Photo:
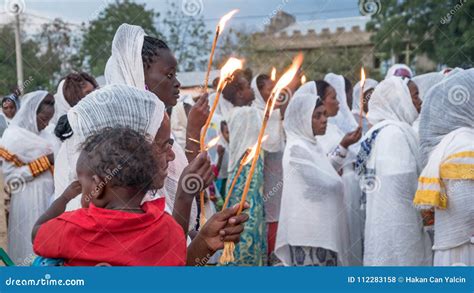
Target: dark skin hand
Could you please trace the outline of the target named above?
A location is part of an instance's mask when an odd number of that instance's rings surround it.
[[[210,159],[209,158],[207,152],[202,152],[184,169],[180,177],[178,184],[175,201],[173,209],[173,217],[183,229],[186,235],[187,234],[189,225],[189,220],[193,199],[199,196],[199,193],[210,185],[214,179],[214,175],[212,171]],[[192,182],[197,184],[193,186]]]
[[[186,134],[186,149],[192,152],[186,152],[186,157],[190,163],[198,154],[200,150],[200,145],[196,142],[189,139],[190,138],[198,141],[200,140],[201,130],[204,125],[205,124],[210,112],[210,109],[208,99],[208,93],[201,95],[198,100],[189,112],[188,116],[188,120]]]
[[[359,127],[354,131],[346,134],[340,143],[340,145],[344,147],[345,148],[347,148],[358,141],[359,141],[362,135],[362,129],[363,128]]]
[[[215,214],[209,219],[196,236],[188,247],[187,258],[187,266],[196,266],[205,265],[210,257],[218,250],[224,248],[224,242],[231,242],[238,243],[240,240],[240,235],[244,229],[244,223],[248,220],[249,216],[247,214],[243,213],[236,215],[240,205],[236,205]],[[244,210],[249,208],[249,203],[244,203]]]
[[[46,222],[59,216],[66,210],[67,203],[81,193],[81,185],[79,181],[75,181],[70,184],[59,198],[55,200],[45,213],[38,219],[33,228],[32,233],[32,241],[33,243],[37,233],[42,224],[46,223]]]

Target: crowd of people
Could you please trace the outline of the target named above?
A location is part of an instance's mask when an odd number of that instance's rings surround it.
[[[216,96],[211,90],[194,97],[181,95],[177,73],[178,61],[164,41],[147,35],[141,27],[122,23],[116,32],[104,73],[106,85],[100,87],[92,75],[82,72],[71,72],[60,81],[56,93],[38,90],[19,97],[12,95],[2,98],[0,152],[5,190],[11,200],[8,209],[8,254],[16,265],[119,266],[202,266],[207,265],[260,266],[427,266],[474,265],[474,69],[450,69],[415,76],[407,65],[394,64],[382,81],[367,79],[362,87],[342,75],[329,73],[322,79],[302,83],[298,74],[290,83],[269,118],[262,147],[248,191],[243,214],[238,211],[251,166],[242,160],[257,141],[264,116],[265,107],[276,81],[267,74],[254,74],[248,69],[236,71],[223,90],[206,136],[208,142],[219,135],[218,143],[204,151],[200,149],[199,138]],[[235,244],[233,262],[218,262],[226,241]],[[204,203],[199,202],[202,190],[205,194]],[[207,222],[199,221],[204,214]]]

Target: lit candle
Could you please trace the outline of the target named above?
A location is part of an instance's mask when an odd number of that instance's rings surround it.
[[[204,87],[204,91],[207,91],[207,89],[209,81],[209,77],[213,59],[214,54],[217,42],[220,32],[222,32],[224,28],[227,21],[235,14],[240,10],[236,9],[231,11],[222,17],[219,22],[216,28],[216,30],[211,49],[211,53],[209,59],[207,71],[205,76]]]
[[[241,160],[236,174],[234,177],[230,187],[226,195],[226,196],[222,209],[223,210],[227,208],[230,197],[232,194],[235,185],[242,171],[244,166],[251,162],[256,153],[257,146],[257,142],[255,145],[248,149],[247,150]],[[265,135],[262,140],[262,142],[266,140],[268,136],[269,135]]]
[[[237,69],[242,69],[243,65],[242,61],[238,59],[234,58],[229,58],[228,60],[221,69],[220,74],[220,78],[215,98],[208,117],[204,126],[201,132],[200,141],[200,147],[201,151],[206,151],[205,142],[205,138],[212,118],[215,111],[217,107],[220,95],[227,84],[228,80]],[[204,207],[204,191],[200,191],[200,205],[201,211],[200,220],[201,228],[206,221]]]
[[[264,113],[264,117],[258,138],[255,156],[253,157],[252,162],[246,182],[237,214],[241,214],[250,186],[251,182],[259,156],[264,133],[270,116],[274,108],[277,97],[279,96],[281,92],[295,77],[303,61],[303,56],[300,52],[294,59],[292,64],[288,70],[286,71],[278,81],[272,91],[270,97],[267,101]],[[233,242],[224,243],[224,248],[222,256],[220,260],[221,263],[225,263],[232,262],[234,259],[233,253],[235,246]]]
[[[276,80],[276,69],[277,68],[273,67],[271,73],[271,80],[274,81]]]
[[[302,75],[301,80],[300,80],[302,85],[306,83],[307,80],[305,75]]]
[[[359,127],[362,127],[362,122],[363,124],[362,118],[364,114],[364,86],[366,77],[365,76],[365,72],[363,67],[361,67],[361,71],[360,90],[360,112],[359,123]]]

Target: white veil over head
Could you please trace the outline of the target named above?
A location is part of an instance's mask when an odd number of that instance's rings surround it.
[[[345,81],[343,75],[337,75],[333,73],[330,73],[325,76],[324,80],[327,82],[335,89],[339,103],[340,108],[336,116],[329,118],[329,122],[335,124],[343,133],[348,133],[355,130],[358,126],[357,122],[354,117],[347,103],[345,88]]]
[[[104,73],[107,84],[125,84],[136,87],[140,89],[145,89],[145,81],[143,63],[141,54],[143,46],[145,34],[144,30],[139,26],[123,23],[125,24],[120,25],[115,34],[112,44],[112,53],[107,62]]]
[[[399,77],[391,77],[384,80],[377,85],[371,96],[369,103],[369,111],[367,115],[368,121],[373,125],[384,120],[389,120],[403,122],[407,123],[411,125],[416,119],[418,117],[418,113],[412,101],[409,90],[405,82]]]

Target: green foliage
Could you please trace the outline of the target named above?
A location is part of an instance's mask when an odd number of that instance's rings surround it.
[[[146,9],[146,5],[134,3],[127,0],[121,1],[117,1],[112,3],[99,13],[98,17],[90,22],[88,27],[82,27],[84,32],[82,45],[79,57],[77,60],[76,66],[90,71],[93,75],[98,76],[102,75],[104,71],[105,65],[111,53],[111,45],[116,30],[122,23],[126,23],[141,26],[149,36],[162,37],[157,31],[154,24],[159,14],[152,9]]]
[[[163,22],[164,22],[166,30],[165,34],[167,43],[174,53],[178,61],[179,71],[186,71],[207,70],[207,63],[211,47],[210,38],[211,31],[207,30],[202,16],[192,16],[186,15],[180,7],[174,2],[168,2],[169,9]]]
[[[387,0],[381,2],[380,11],[372,16],[367,28],[375,32],[373,40],[376,45],[376,50],[382,53],[387,57],[392,53],[401,53],[405,48],[405,44],[409,43],[414,54],[426,53],[430,59],[440,64],[445,64],[452,67],[473,64],[474,56],[474,32],[472,28],[472,18],[474,14],[474,2],[465,0]]]

